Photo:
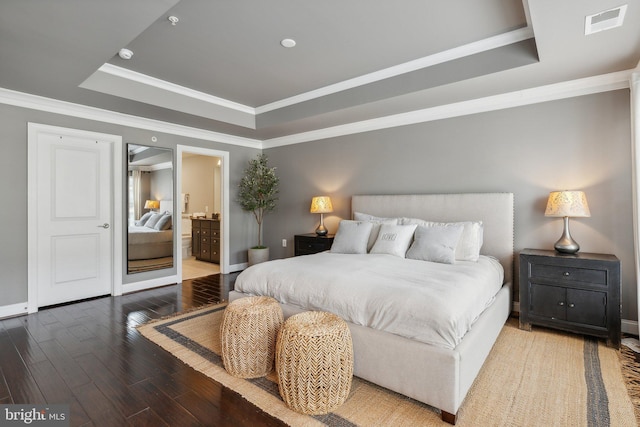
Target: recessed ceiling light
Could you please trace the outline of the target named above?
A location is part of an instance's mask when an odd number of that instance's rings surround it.
[[[118,53],[119,57],[125,60],[128,60],[132,58],[133,54],[134,53],[130,50],[125,48],[122,48]]]
[[[296,45],[296,41],[292,39],[288,38],[284,38],[280,43],[283,47],[287,48],[291,48],[295,46]]]

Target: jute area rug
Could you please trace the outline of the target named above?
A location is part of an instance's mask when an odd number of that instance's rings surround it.
[[[537,328],[532,332],[520,331],[512,318],[505,326],[458,413],[457,426],[637,426],[634,409],[624,382],[618,352],[594,340]],[[272,372],[268,377],[251,380],[238,379],[225,372],[220,356],[219,329],[226,304],[220,304],[144,325],[138,329],[146,337],[163,348],[188,365],[235,391],[266,412],[293,426],[444,426],[438,410],[355,377],[348,400],[332,414],[314,417],[299,414],[288,409],[279,396],[276,375]]]

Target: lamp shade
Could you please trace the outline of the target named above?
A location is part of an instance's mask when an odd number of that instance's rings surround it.
[[[585,193],[581,191],[554,191],[549,194],[547,205],[545,212],[545,216],[552,217],[591,217]]]
[[[328,213],[333,212],[333,209],[330,197],[326,196],[318,196],[312,198],[311,206],[310,209],[310,213]]]
[[[145,204],[144,209],[158,209],[159,207],[159,201],[155,200],[146,200]]]

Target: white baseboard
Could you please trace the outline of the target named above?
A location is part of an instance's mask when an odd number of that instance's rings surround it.
[[[238,264],[230,265],[230,273],[242,271],[248,267],[248,263],[242,263]]]
[[[28,305],[27,301],[22,303],[14,304],[10,305],[0,306],[0,319],[4,318],[17,316],[21,315],[28,314]]]
[[[180,283],[183,281],[176,275],[173,276],[169,276],[137,282],[125,284],[122,285],[122,293],[124,294],[153,288],[168,285]]]
[[[621,326],[621,331],[628,334],[635,335],[639,335],[638,322],[639,321],[637,321],[622,319]]]

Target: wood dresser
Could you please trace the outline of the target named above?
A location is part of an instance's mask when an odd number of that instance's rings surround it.
[[[211,219],[192,219],[192,253],[198,260],[220,264],[220,221]]]

